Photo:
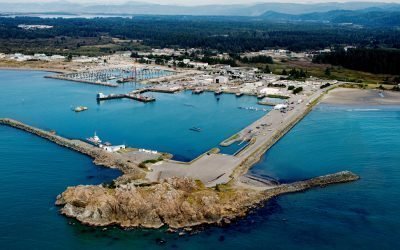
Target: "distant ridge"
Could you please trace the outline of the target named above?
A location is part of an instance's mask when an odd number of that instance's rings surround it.
[[[64,1],[60,1],[45,3],[14,3],[10,1],[9,3],[0,3],[0,13],[36,13],[59,12],[65,12],[79,14],[130,14],[135,15],[139,14],[150,15],[189,15],[242,16],[260,16],[267,12],[275,12],[294,15],[300,15],[308,13],[326,12],[330,11],[339,10],[360,11],[358,10],[373,11],[389,11],[400,10],[400,4],[372,2],[351,2],[341,3],[335,2],[310,4],[288,3],[270,3],[248,4],[222,5],[181,6],[177,5],[165,5],[140,2],[130,2],[123,4],[86,4],[72,3]]]
[[[393,9],[393,11],[384,11],[380,9],[370,8],[371,9],[366,9],[354,11],[348,10],[336,10],[325,12],[318,12],[296,15],[275,12],[269,11],[260,16],[262,19],[270,21],[289,22],[320,22],[336,24],[352,24],[372,27],[393,26],[400,26],[400,9]]]

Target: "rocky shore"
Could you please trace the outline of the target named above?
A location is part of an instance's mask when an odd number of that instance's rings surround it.
[[[206,188],[201,182],[186,178],[173,178],[165,180],[161,183],[148,186],[136,186],[132,182],[114,187],[100,186],[83,186],[71,187],[57,197],[56,205],[62,206],[61,213],[69,217],[73,217],[84,224],[95,226],[117,225],[126,228],[136,227],[157,228],[164,226],[175,229],[196,226],[204,224],[211,224],[226,223],[233,219],[246,215],[249,210],[262,202],[266,202],[273,197],[283,194],[304,191],[311,188],[359,180],[358,176],[350,172],[345,171],[308,180],[276,186],[265,190],[259,190],[243,188],[233,185],[218,185],[214,188]]]

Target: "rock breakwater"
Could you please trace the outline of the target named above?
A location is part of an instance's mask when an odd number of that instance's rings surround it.
[[[165,226],[172,228],[179,228],[190,227],[205,224],[213,224],[231,220],[245,215],[251,208],[276,196],[288,193],[298,192],[317,187],[322,187],[333,184],[355,181],[360,178],[351,172],[345,171],[308,180],[278,186],[261,191],[225,185],[219,185],[215,188],[206,188],[201,182],[186,178],[176,178],[166,179],[162,183],[140,187],[130,183],[111,188],[100,186],[83,186],[71,187],[57,197],[56,205],[62,206],[61,213],[67,216],[72,217],[87,225],[98,226],[118,225],[125,228],[135,227],[158,228]]]
[[[137,176],[136,178],[144,178],[145,172],[140,169],[136,164],[132,162],[118,154],[112,154],[105,151],[88,143],[78,140],[72,140],[59,136],[52,132],[40,129],[33,127],[12,119],[4,118],[0,118],[0,124],[8,126],[28,132],[50,141],[64,147],[69,148],[76,151],[93,158],[96,165],[102,165],[107,167],[120,169],[122,171],[126,174]]]

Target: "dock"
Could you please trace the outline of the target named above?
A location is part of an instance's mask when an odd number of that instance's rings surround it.
[[[45,76],[46,78],[50,78],[75,82],[106,86],[111,87],[118,87],[120,83],[135,82],[139,82],[145,80],[154,78],[158,78],[172,74],[174,74],[174,72],[151,67],[138,68],[130,66],[114,68],[92,70],[77,72]]]
[[[277,104],[281,104],[280,103],[276,103],[269,101],[260,101],[256,102],[260,105],[271,106],[273,107],[277,105]]]
[[[51,75],[49,76],[45,76],[45,78],[49,78],[54,79],[72,81],[70,82],[85,83],[94,85],[98,85],[110,87],[116,87],[120,86],[117,84],[106,82],[97,81],[93,81],[81,79],[76,79],[70,78],[64,75]]]
[[[97,94],[97,99],[98,101],[102,101],[116,99],[122,99],[124,98],[136,100],[138,101],[147,103],[156,101],[155,97],[141,95],[148,92],[168,93],[172,94],[181,91],[181,89],[179,88],[162,88],[152,87],[150,88],[144,88],[132,91],[126,94],[113,94],[105,95],[102,93]]]

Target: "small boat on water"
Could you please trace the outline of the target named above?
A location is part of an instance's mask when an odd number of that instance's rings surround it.
[[[193,127],[188,130],[190,130],[196,132],[201,132],[201,128],[195,127]]]
[[[261,99],[265,98],[265,95],[264,94],[261,94],[257,95],[258,100],[259,99]]]
[[[193,90],[192,93],[195,94],[200,94],[204,92],[204,90],[200,88],[197,88]]]
[[[83,106],[79,106],[75,108],[74,111],[76,112],[80,112],[88,110],[88,107]]]
[[[214,92],[214,95],[218,96],[216,95],[221,95],[222,93],[222,91],[221,90],[217,90]]]
[[[236,93],[236,97],[240,97],[243,96],[243,93]]]

